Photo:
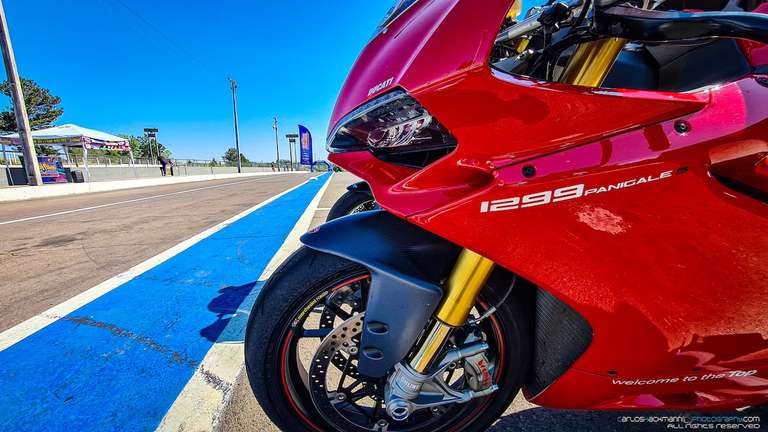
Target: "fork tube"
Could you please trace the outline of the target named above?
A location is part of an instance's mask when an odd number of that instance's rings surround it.
[[[410,363],[411,367],[419,373],[426,373],[446,342],[452,329],[464,325],[475,302],[480,289],[484,286],[495,266],[493,261],[465,248],[461,253],[453,270],[446,284],[446,294],[436,313],[436,317],[417,353]],[[562,75],[561,82],[569,84],[593,87],[597,87],[601,85],[626,42],[625,39],[611,38],[580,44]]]
[[[609,38],[588,42],[582,43],[573,54],[560,79],[562,83],[592,87],[599,87],[603,82],[615,61],[627,41],[619,38]]]
[[[418,373],[425,373],[446,342],[452,328],[464,325],[474,304],[479,291],[485,284],[495,265],[493,261],[465,248],[461,253],[453,270],[446,284],[446,294],[436,313],[436,318],[418,352],[410,364]]]

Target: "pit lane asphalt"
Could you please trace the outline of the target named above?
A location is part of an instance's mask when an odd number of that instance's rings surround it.
[[[5,330],[106,280],[206,229],[281,192],[300,184],[310,177],[310,173],[294,173],[141,188],[93,194],[6,203],[0,204],[0,331]],[[1,224],[5,222],[40,216],[44,218]],[[79,209],[88,209],[70,213],[47,216]]]

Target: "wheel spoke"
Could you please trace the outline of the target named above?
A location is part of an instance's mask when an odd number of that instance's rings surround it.
[[[347,400],[353,401],[357,401],[365,397],[370,396],[375,393],[375,389],[369,384],[367,384],[358,390],[349,394],[349,399]]]
[[[343,320],[347,320],[352,317],[352,314],[345,311],[338,305],[334,303],[330,303],[326,304],[326,309],[330,309],[334,314]]]
[[[374,420],[373,419],[372,415],[365,409],[361,407],[352,401],[347,401],[347,405],[348,405],[354,408],[363,415],[370,421]]]
[[[352,360],[348,357],[345,362],[344,366],[341,372],[342,372],[337,388],[337,392],[341,392],[344,387],[344,382],[347,376],[347,372],[350,364]]]

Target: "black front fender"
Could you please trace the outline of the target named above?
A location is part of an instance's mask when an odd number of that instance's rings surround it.
[[[369,268],[372,278],[367,303],[364,328],[362,333],[358,369],[364,375],[381,378],[397,363],[406,356],[429,321],[443,296],[441,284],[454,264],[460,251],[460,247],[382,210],[375,210],[351,215],[329,222],[302,236],[301,241],[308,247],[345,258]]]
[[[347,189],[349,191],[355,191],[367,193],[371,195],[372,195],[372,192],[370,186],[367,182],[363,181],[355,183],[354,183],[348,186]]]

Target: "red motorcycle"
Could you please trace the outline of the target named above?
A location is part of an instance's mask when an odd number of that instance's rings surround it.
[[[520,0],[400,0],[355,63],[335,108],[327,144],[333,162],[368,182],[379,209],[352,214],[330,222],[302,237],[304,245],[275,272],[258,297],[248,327],[245,355],[250,382],[261,406],[280,429],[291,431],[481,431],[498,419],[521,388],[527,399],[541,406],[600,410],[635,409],[726,410],[768,403],[768,47],[766,4],[713,0],[573,0],[540,4],[525,11]]]

